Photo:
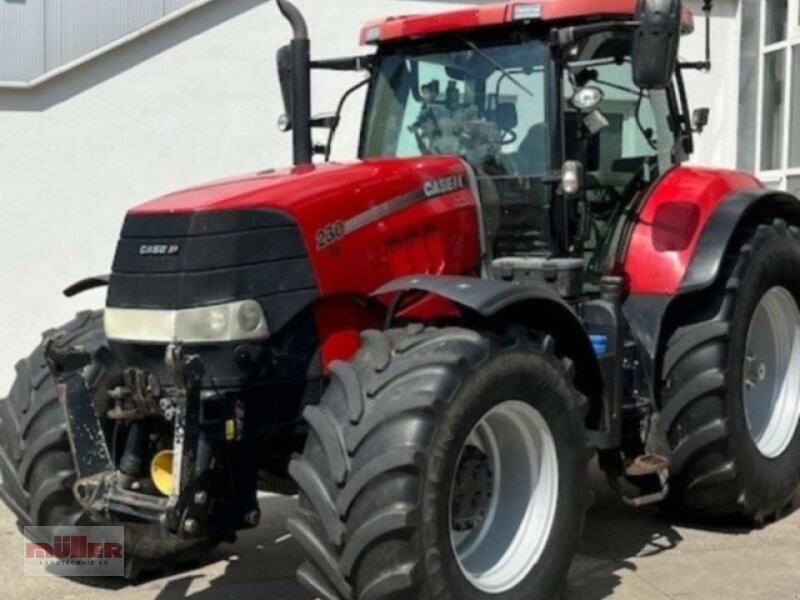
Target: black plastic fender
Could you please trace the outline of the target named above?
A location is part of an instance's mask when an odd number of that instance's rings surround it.
[[[512,305],[529,300],[545,300],[557,303],[577,320],[577,316],[558,294],[547,286],[521,285],[503,281],[462,276],[408,276],[386,283],[370,295],[378,296],[407,291],[424,291],[446,298],[463,307],[468,308],[484,316],[492,316]]]
[[[717,205],[707,222],[696,247],[695,252],[678,289],[678,294],[693,292],[707,288],[715,281],[719,273],[725,253],[739,225],[752,217],[757,217],[761,214],[768,219],[783,218],[796,224],[800,224],[800,200],[788,193],[763,188],[736,192],[730,195]]]
[[[520,324],[551,336],[555,343],[556,354],[567,357],[574,362],[576,387],[591,400],[598,414],[604,413],[603,400],[604,385],[597,357],[590,342],[589,335],[580,318],[566,302],[553,290],[545,285],[519,284],[496,280],[462,276],[408,276],[391,281],[377,289],[371,296],[382,296],[410,291],[427,292],[447,299],[486,318],[495,318]]]

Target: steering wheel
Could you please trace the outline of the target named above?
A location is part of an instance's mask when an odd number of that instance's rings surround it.
[[[502,137],[500,143],[501,146],[504,146],[512,144],[516,142],[518,138],[518,134],[514,131],[509,129],[510,130],[502,130],[501,133]]]

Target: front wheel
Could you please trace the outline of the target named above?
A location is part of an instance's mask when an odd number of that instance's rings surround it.
[[[299,514],[289,522],[289,529],[305,551],[308,560],[299,570],[299,579],[319,597],[331,600],[454,598],[468,600],[552,599],[561,591],[580,535],[586,505],[588,456],[582,421],[584,399],[571,386],[560,363],[552,356],[550,338],[533,339],[525,333],[483,334],[461,328],[429,329],[413,326],[404,330],[364,333],[362,349],[351,363],[333,362],[331,383],[320,404],[305,411],[311,430],[304,453],[289,468],[301,490]]]

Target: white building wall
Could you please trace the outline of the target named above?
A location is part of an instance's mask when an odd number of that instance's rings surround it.
[[[736,164],[739,79],[740,28],[738,14],[739,0],[717,0],[714,4],[712,23],[712,70],[708,73],[690,71],[685,73],[690,107],[709,107],[711,111],[709,126],[702,134],[696,137],[696,152],[691,162],[695,164],[735,168]],[[705,53],[705,19],[701,10],[702,0],[690,0],[685,4],[692,9],[695,15],[696,33],[683,39],[681,46],[681,58],[687,61],[703,61]]]
[[[0,395],[5,394],[13,379],[13,364],[37,343],[40,331],[68,320],[76,310],[103,305],[104,292],[99,290],[68,300],[59,294],[66,285],[85,276],[108,273],[123,217],[129,207],[167,192],[215,178],[289,164],[290,136],[277,133],[275,124],[282,110],[274,63],[275,52],[291,36],[274,3],[261,0],[219,0],[136,41],[30,91],[0,91],[0,341]],[[712,123],[698,143],[697,163],[735,165],[738,36],[734,0],[719,0],[714,32],[716,69],[711,75],[690,74],[692,105],[712,107]],[[404,12],[428,12],[452,7],[454,3],[383,0],[295,0],[308,17],[316,57],[340,56],[360,51],[357,41],[361,23],[373,17]],[[314,79],[314,105],[317,112],[332,110],[344,90],[360,76],[319,72]],[[333,156],[344,159],[354,155],[360,115],[361,98],[352,98]],[[685,59],[701,59],[703,38],[699,31],[682,47]]]

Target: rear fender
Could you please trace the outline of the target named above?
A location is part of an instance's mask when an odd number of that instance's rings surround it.
[[[763,187],[753,176],[742,172],[681,166],[670,170],[649,190],[633,223],[632,232],[621,264],[630,294],[676,295],[695,254],[701,237],[710,219],[720,205],[732,195],[749,190],[756,192],[762,191]]]
[[[576,387],[593,403],[591,414],[603,414],[603,381],[598,361],[583,323],[569,305],[550,288],[544,285],[518,285],[502,281],[460,276],[412,276],[398,279],[385,284],[371,295],[378,297],[410,291],[426,292],[444,298],[461,307],[488,319],[516,323],[551,336],[555,340],[555,353],[568,358],[574,362]]]
[[[686,266],[681,280],[674,293],[630,293],[623,307],[626,318],[642,351],[642,358],[649,367],[647,371],[651,390],[660,390],[661,359],[667,338],[680,323],[686,303],[677,300],[712,287],[723,276],[722,265],[726,254],[740,231],[753,224],[768,223],[777,218],[785,219],[790,224],[800,225],[800,200],[790,194],[763,188],[737,190],[727,195],[716,204],[698,235],[696,246]]]
[[[730,195],[717,205],[701,234],[694,254],[678,289],[679,294],[699,291],[710,287],[718,278],[724,257],[737,230],[748,223],[767,223],[776,218],[781,218],[792,224],[800,224],[800,200],[788,193],[763,188],[736,192]]]

